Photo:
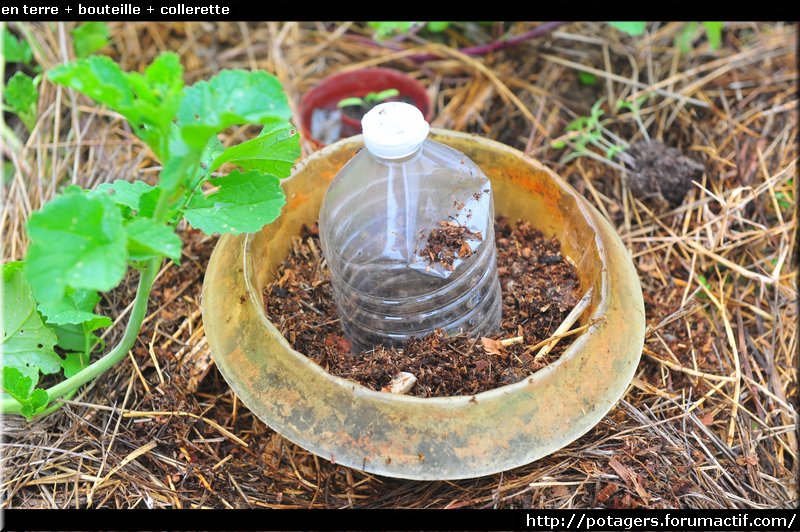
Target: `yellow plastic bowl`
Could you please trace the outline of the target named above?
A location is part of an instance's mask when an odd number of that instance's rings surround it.
[[[528,464],[572,442],[597,424],[622,396],[631,381],[640,358],[645,328],[644,306],[639,281],[631,259],[614,229],[589,203],[553,172],[509,146],[468,134],[434,129],[431,138],[456,148],[474,160],[492,181],[496,212],[512,220],[525,219],[546,235],[559,238],[563,252],[577,264],[582,294],[592,287],[592,298],[579,323],[595,323],[578,336],[557,361],[521,381],[472,396],[422,398],[378,392],[330,374],[291,347],[265,314],[262,293],[290,249],[292,237],[300,234],[301,225],[315,223],[329,181],[363,144],[360,136],[342,140],[306,158],[284,184],[288,202],[280,218],[254,235],[223,236],[214,250],[204,280],[202,307],[206,335],[217,367],[243,403],[265,423],[291,441],[325,459],[368,472],[407,479],[434,480],[478,477]]]

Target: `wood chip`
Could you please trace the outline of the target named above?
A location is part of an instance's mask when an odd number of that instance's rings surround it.
[[[406,372],[400,372],[391,380],[389,384],[381,389],[381,391],[397,394],[407,394],[415,385],[418,379],[413,374]]]

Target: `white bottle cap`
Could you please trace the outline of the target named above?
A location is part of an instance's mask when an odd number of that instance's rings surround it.
[[[388,102],[376,106],[366,113],[362,119],[362,130],[366,147],[375,156],[387,159],[396,159],[405,157],[415,152],[427,137],[430,128],[419,109],[412,105],[400,102]]]

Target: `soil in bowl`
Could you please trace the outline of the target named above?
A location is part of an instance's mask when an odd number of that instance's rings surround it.
[[[331,292],[329,273],[318,241],[318,226],[304,227],[300,236],[293,239],[291,252],[278,269],[276,279],[264,289],[264,305],[270,319],[298,352],[303,353],[330,373],[359,383],[374,390],[387,390],[394,378],[402,372],[411,373],[418,380],[408,394],[423,397],[472,395],[519,381],[558,359],[569,344],[572,337],[564,338],[551,350],[542,356],[540,343],[550,337],[580,299],[578,276],[575,267],[561,252],[559,240],[546,238],[527,222],[520,221],[514,224],[499,216],[495,224],[498,272],[503,293],[503,314],[502,331],[490,337],[474,338],[437,331],[422,338],[410,340],[402,349],[379,346],[354,355],[338,319]]]

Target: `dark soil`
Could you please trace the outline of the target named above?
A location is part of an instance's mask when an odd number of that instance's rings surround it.
[[[465,226],[461,225],[454,221],[439,221],[440,227],[432,229],[429,235],[426,246],[419,254],[433,264],[438,263],[450,272],[454,270],[454,262],[456,258],[466,258],[472,255],[472,250],[467,241],[471,240],[483,241],[481,232],[472,232]]]
[[[293,243],[293,251],[278,269],[277,280],[265,289],[264,299],[268,315],[296,350],[305,354],[332,374],[353,380],[375,390],[381,390],[400,372],[412,373],[418,380],[409,394],[423,397],[470,395],[519,381],[557,359],[570,343],[570,338],[565,338],[550,352],[536,360],[537,351],[530,348],[551,336],[580,298],[577,274],[573,265],[562,256],[558,239],[547,239],[527,222],[519,222],[514,226],[500,216],[495,225],[498,271],[503,292],[503,314],[502,331],[495,336],[477,339],[461,335],[449,336],[441,330],[422,338],[409,341],[403,349],[378,347],[357,355],[351,354],[351,344],[345,337],[336,313],[331,293],[328,270],[320,251],[317,226],[304,227],[301,235]],[[501,340],[523,337],[511,345],[504,345]]]
[[[642,199],[666,200],[673,207],[679,205],[692,185],[692,180],[699,180],[704,169],[704,165],[684,155],[676,148],[666,146],[658,141],[649,142],[641,141],[630,146],[627,153],[633,157],[634,161],[628,176],[630,188],[634,195]]]

